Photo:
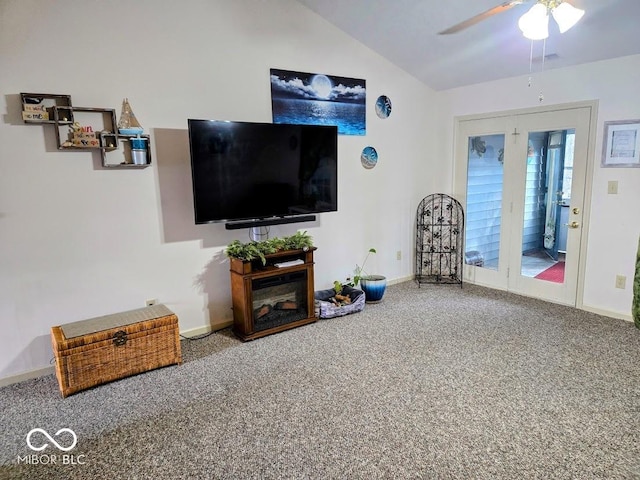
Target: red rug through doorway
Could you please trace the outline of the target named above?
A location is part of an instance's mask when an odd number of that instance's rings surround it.
[[[563,283],[564,281],[565,262],[560,261],[538,274],[534,278],[548,281],[556,283]]]

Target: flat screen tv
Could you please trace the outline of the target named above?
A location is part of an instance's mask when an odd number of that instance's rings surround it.
[[[236,228],[313,220],[316,213],[337,211],[337,126],[325,126],[258,123],[189,119],[188,123],[195,217],[195,224],[226,222],[226,228]]]

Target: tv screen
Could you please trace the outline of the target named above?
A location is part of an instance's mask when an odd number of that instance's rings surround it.
[[[189,119],[188,123],[195,213],[195,222],[199,224],[206,223],[261,219],[337,211],[337,127],[331,126],[276,124]]]

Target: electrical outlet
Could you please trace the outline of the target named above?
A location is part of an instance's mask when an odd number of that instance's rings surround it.
[[[396,256],[397,260],[401,260],[402,258],[402,254],[401,250],[398,250]]]
[[[618,194],[618,181],[612,180],[610,181],[608,181],[608,189],[607,193],[610,194]]]
[[[615,288],[624,289],[626,288],[626,276],[620,275],[616,275],[615,286]]]
[[[152,306],[157,304],[157,299],[150,299],[146,301],[146,306]]]

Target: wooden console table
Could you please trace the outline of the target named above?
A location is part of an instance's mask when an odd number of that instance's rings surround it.
[[[261,260],[245,261],[234,258],[230,258],[230,270],[234,323],[233,328],[234,334],[244,341],[251,340],[317,321],[314,306],[314,269],[313,252],[317,248],[313,247],[307,250],[294,250],[280,252],[266,256],[266,265],[262,264]],[[284,263],[290,264],[287,266],[277,266]]]

